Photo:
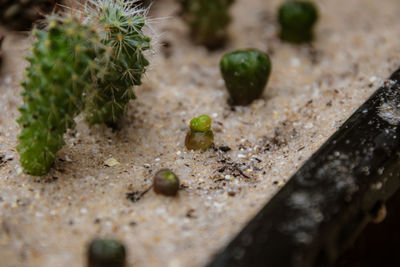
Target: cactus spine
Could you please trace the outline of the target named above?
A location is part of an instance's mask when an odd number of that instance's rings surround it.
[[[21,117],[17,120],[21,128],[18,149],[21,160],[21,164],[25,171],[33,175],[42,175],[46,174],[54,161],[56,152],[64,146],[63,135],[67,129],[74,126],[74,117],[85,109],[89,123],[113,123],[123,114],[126,104],[134,97],[131,86],[140,84],[141,78],[148,63],[141,51],[150,48],[150,39],[141,32],[145,22],[142,10],[129,9],[135,1],[89,0],[80,14],[79,19],[71,15],[66,18],[50,17],[47,30],[34,30],[34,35],[37,39],[33,46],[31,55],[27,59],[30,63],[26,70],[26,77],[22,84],[25,89],[22,93],[24,104],[20,107]]]
[[[231,4],[233,4],[234,0],[180,0],[184,17],[190,27],[192,36],[195,41],[204,45],[210,48],[215,48],[222,45],[226,37],[226,28],[230,21],[229,8]]]

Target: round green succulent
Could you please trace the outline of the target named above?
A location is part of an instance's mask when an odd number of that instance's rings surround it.
[[[153,188],[155,192],[155,193],[160,194],[167,196],[175,196],[177,193],[179,189],[180,183],[179,178],[169,169],[162,169],[156,173],[154,177],[153,184]]]
[[[313,38],[313,28],[318,19],[318,12],[316,7],[313,2],[303,1],[288,1],[280,6],[278,13],[278,17],[279,23],[281,27],[280,34],[280,38],[285,41],[293,43],[297,43],[310,42]]]
[[[233,104],[238,105],[248,105],[254,100],[260,97],[268,81],[271,70],[271,62],[268,55],[256,49],[246,49],[244,50],[238,50],[224,55],[220,62],[220,69]]]
[[[95,239],[89,244],[88,251],[88,267],[121,267],[125,266],[126,256],[126,251],[124,245],[118,241],[111,239]]]

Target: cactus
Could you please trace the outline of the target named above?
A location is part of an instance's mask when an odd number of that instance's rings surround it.
[[[247,49],[245,50],[238,50],[224,55],[220,62],[220,69],[233,104],[240,105],[247,105],[257,98],[260,97],[268,81],[271,70],[271,63],[268,55],[255,49]]]
[[[54,161],[56,152],[64,145],[63,136],[67,129],[74,126],[74,117],[80,112],[84,110],[90,123],[111,123],[116,121],[122,114],[128,101],[133,98],[132,86],[139,84],[148,62],[143,56],[142,51],[149,48],[149,38],[143,35],[141,30],[145,23],[143,10],[138,10],[129,8],[135,1],[89,0],[82,10],[77,11],[79,16],[70,15],[66,18],[50,16],[47,30],[34,30],[34,35],[37,40],[33,46],[31,55],[27,58],[30,64],[26,71],[26,78],[22,84],[25,89],[22,93],[24,104],[20,107],[21,117],[17,120],[21,128],[18,149],[20,156],[21,164],[25,171],[33,175],[42,175],[46,174]]]
[[[185,140],[185,145],[187,149],[194,150],[200,150],[205,151],[210,148],[213,143],[214,137],[213,133],[211,129],[211,118],[207,115],[202,115],[195,118],[190,121],[190,129],[187,134]]]
[[[184,18],[189,25],[191,30],[191,33],[195,42],[202,44],[209,48],[215,48],[221,46],[226,38],[226,28],[230,21],[229,8],[231,4],[233,4],[234,0],[180,0]]]
[[[22,130],[19,139],[18,151],[20,155],[23,168],[33,175],[42,175],[46,173],[54,161],[56,152],[64,145],[63,136],[67,129],[73,127],[73,119],[83,107],[82,92],[90,86],[89,78],[91,62],[95,56],[95,52],[90,43],[96,34],[80,23],[75,19],[71,19],[60,22],[56,19],[52,19],[49,23],[48,31],[35,30],[34,35],[37,39],[32,50],[32,55],[27,58],[31,65],[26,69],[26,79],[21,83],[25,89],[22,93],[24,104],[20,107],[21,117],[17,120]]]
[[[141,85],[141,79],[146,67],[149,63],[145,58],[142,52],[150,48],[150,39],[142,33],[142,28],[145,23],[145,19],[140,13],[129,16],[129,9],[119,9],[115,7],[119,4],[112,1],[107,1],[96,14],[100,14],[99,21],[100,26],[104,27],[107,31],[101,41],[106,47],[115,47],[107,54],[106,63],[107,61],[106,69],[102,75],[98,80],[96,90],[92,90],[87,97],[86,118],[90,124],[105,123],[112,126],[115,125],[125,110],[126,106],[130,100],[135,98],[133,91],[133,85]]]
[[[278,13],[278,19],[281,26],[280,34],[280,38],[285,41],[293,43],[299,43],[310,42],[313,38],[313,28],[318,18],[318,12],[316,6],[312,2],[304,1],[288,1],[280,6]]]

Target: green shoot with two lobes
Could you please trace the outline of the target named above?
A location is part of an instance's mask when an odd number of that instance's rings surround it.
[[[139,85],[148,62],[142,52],[150,48],[150,39],[142,33],[142,27],[146,24],[145,11],[132,8],[135,1],[89,0],[80,10],[76,10],[78,16],[69,15],[63,18],[53,15],[48,18],[48,27],[44,30],[34,30],[33,34],[36,39],[31,52],[27,59],[30,64],[27,68],[25,78],[21,85],[25,88],[22,93],[24,104],[20,107],[21,117],[17,120],[21,128],[18,149],[20,154],[21,164],[25,171],[33,175],[45,175],[55,160],[55,154],[64,144],[63,135],[67,129],[74,127],[74,117],[84,110],[88,122],[92,124],[99,123],[113,124],[121,117],[129,100],[135,98],[132,90],[134,85]]]

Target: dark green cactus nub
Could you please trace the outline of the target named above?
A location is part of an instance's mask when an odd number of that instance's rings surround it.
[[[231,19],[229,12],[229,7],[233,4],[234,0],[180,0],[182,8],[183,17],[190,26],[192,36],[195,42],[202,44],[211,49],[219,47],[224,44],[227,34],[227,27]]]
[[[248,105],[254,100],[260,97],[268,81],[271,70],[271,63],[268,55],[255,49],[247,49],[245,50],[239,50],[224,55],[220,63],[220,69],[233,104],[238,105]]]
[[[193,131],[202,132],[206,132],[211,130],[211,118],[207,115],[201,115],[195,118],[190,121],[190,129]]]
[[[167,169],[162,169],[156,173],[154,177],[153,184],[153,188],[156,194],[161,194],[167,196],[175,196],[178,192],[180,186],[180,182],[179,179],[171,170]]]
[[[318,18],[318,12],[316,7],[313,2],[303,1],[288,1],[280,6],[279,11],[279,22],[281,26],[280,34],[280,38],[285,41],[293,43],[301,43],[308,42],[312,41],[313,37],[313,28]]]
[[[211,129],[211,118],[207,115],[202,115],[195,118],[190,121],[190,129],[186,136],[185,143],[186,148],[190,150],[200,150],[205,151],[210,148],[213,143],[214,137],[213,133]]]
[[[119,242],[115,240],[109,239],[95,239],[89,244],[88,251],[88,267],[124,267],[126,260],[126,251],[124,245]]]

